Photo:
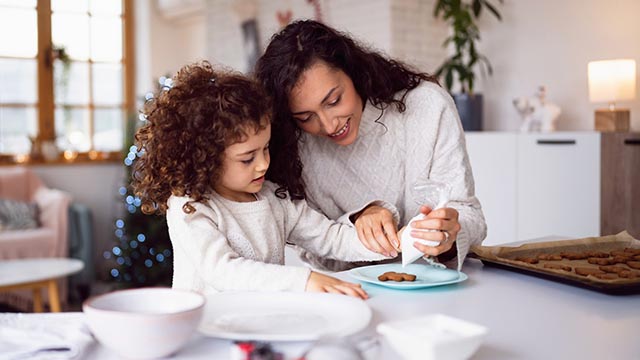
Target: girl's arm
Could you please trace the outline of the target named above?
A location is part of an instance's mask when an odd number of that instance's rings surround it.
[[[288,219],[286,231],[288,242],[293,243],[319,256],[342,261],[373,261],[386,259],[390,257],[370,251],[359,241],[357,231],[349,219],[350,214],[346,214],[336,221],[332,221],[319,212],[311,208],[304,199],[291,201],[287,199],[282,201]],[[358,209],[354,213],[362,210]]]
[[[171,239],[174,251],[174,287],[205,291],[209,288],[219,291],[233,290],[280,291],[304,291],[310,274],[310,270],[302,267],[285,266],[277,264],[270,264],[243,258],[232,248],[224,234],[220,231],[217,217],[212,208],[196,205],[197,212],[190,214],[185,214],[182,210],[183,198],[176,199],[172,198],[169,202],[169,208],[167,212],[167,220]]]
[[[360,285],[347,282],[300,267],[286,266],[278,264],[271,264],[244,258],[234,251],[224,233],[219,230],[218,217],[213,209],[196,204],[197,211],[190,215],[184,213],[181,208],[186,198],[176,199],[172,197],[167,215],[170,235],[174,251],[174,270],[173,287],[205,292],[212,290],[217,291],[239,290],[260,291],[303,291],[336,293],[366,299],[367,295]]]

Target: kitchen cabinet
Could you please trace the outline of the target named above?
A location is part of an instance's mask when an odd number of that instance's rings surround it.
[[[484,132],[480,133],[467,133],[466,138],[467,147],[474,177],[476,195],[481,203],[488,228],[487,243],[494,241],[499,242],[512,241],[516,240],[516,233],[517,213],[516,209],[517,187],[516,175],[517,171],[517,137],[514,133],[498,132]]]
[[[602,200],[601,205],[601,234],[614,234],[626,229],[635,239],[640,239],[640,133],[608,133],[602,135],[601,144],[601,166],[602,170],[601,175]]]
[[[600,232],[600,137],[598,133],[552,133],[546,134],[533,133],[517,135],[517,239],[521,240],[553,235],[576,237],[597,236]]]
[[[583,237],[613,234],[626,229],[636,238],[640,238],[640,133],[564,132],[542,133],[471,132],[466,134],[467,148],[474,175],[476,193],[482,205],[488,228],[485,244],[489,245],[514,242],[547,236]]]

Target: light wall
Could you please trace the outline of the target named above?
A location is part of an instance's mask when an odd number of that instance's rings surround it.
[[[155,0],[136,0],[135,4],[136,50],[136,93],[140,101],[146,92],[155,90],[157,80],[160,76],[173,75],[179,68],[188,63],[205,59],[205,42],[206,33],[204,12],[190,14],[175,18],[170,18],[161,12]]]
[[[102,256],[103,251],[108,251],[116,244],[115,229],[115,220],[121,215],[124,208],[123,198],[118,193],[118,189],[125,184],[124,166],[121,162],[117,164],[107,164],[55,165],[33,166],[32,168],[48,187],[58,189],[69,193],[72,197],[72,201],[87,206],[91,211],[93,219],[93,259],[96,266],[96,276],[103,279],[108,277],[109,266],[115,265],[105,261]]]
[[[617,58],[634,58],[640,65],[640,22],[635,20],[640,11],[640,0],[604,0],[506,0],[499,8],[503,17],[502,23],[485,13],[480,21],[481,39],[480,49],[490,60],[494,68],[494,76],[486,78],[479,76],[477,89],[485,95],[485,129],[499,131],[518,130],[521,121],[512,104],[512,98],[520,96],[533,96],[539,84],[547,86],[547,98],[563,108],[558,127],[562,130],[593,130],[594,109],[606,104],[591,104],[588,99],[587,78],[587,62],[594,60]],[[349,32],[359,39],[375,48],[413,64],[426,71],[433,73],[447,53],[440,46],[448,30],[442,21],[433,19],[432,12],[434,0],[373,0],[365,2],[342,0],[322,0],[324,21],[333,26]],[[177,21],[168,21],[159,15],[152,0],[142,0],[150,4],[150,78],[173,72],[186,63],[203,58],[243,71],[248,70],[243,55],[239,15],[233,9],[234,0],[206,0],[205,17],[192,17]],[[294,19],[313,17],[313,8],[304,0],[255,0],[262,48],[278,27],[275,12],[292,9]],[[636,100],[618,104],[631,109],[632,128],[640,132],[640,91]]]
[[[251,18],[256,18],[261,49],[265,48],[272,35],[279,30],[279,24],[277,20],[277,13],[291,11],[292,20],[315,18],[314,7],[304,0],[262,0],[248,1],[254,4],[254,14],[244,8],[240,9],[235,5],[244,1],[226,0],[207,0],[206,54],[211,61],[227,66],[240,71],[247,72],[251,70],[245,59],[241,26],[242,22]],[[391,9],[390,0],[374,0],[362,1],[340,0],[326,0],[321,2],[321,15],[324,22],[344,31],[347,31],[370,46],[388,53],[391,48]]]
[[[562,107],[562,114],[559,120],[560,130],[593,130],[594,110],[607,104],[591,104],[588,97],[587,67],[588,61],[619,58],[633,58],[640,66],[640,0],[617,0],[613,1],[595,0],[505,0],[502,10],[503,21],[499,22],[486,15],[481,22],[482,52],[490,59],[494,69],[494,76],[480,80],[479,87],[484,94],[486,101],[485,121],[487,130],[517,130],[521,122],[511,102],[516,96],[532,96],[539,85],[547,86],[547,98]],[[617,105],[631,109],[632,130],[640,131],[640,91],[635,100]]]

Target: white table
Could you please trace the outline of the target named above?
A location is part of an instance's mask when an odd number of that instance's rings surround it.
[[[49,296],[50,306],[52,312],[60,312],[61,310],[57,279],[76,273],[82,270],[84,266],[83,262],[77,259],[61,258],[30,258],[32,259],[0,260],[0,292],[17,290],[22,289],[31,289],[33,293],[34,312],[43,312],[41,289],[47,288]]]
[[[487,338],[472,359],[640,359],[640,344],[637,333],[640,328],[640,295],[613,296],[499,269],[484,266],[477,260],[470,259],[466,263],[464,270],[469,276],[469,280],[456,285],[412,291],[394,291],[389,289],[364,285],[371,298],[367,301],[373,312],[372,322],[364,334],[375,334],[375,326],[383,321],[433,313],[442,313],[489,327]],[[229,359],[231,342],[209,338],[197,334],[175,357],[181,359]],[[98,344],[94,344],[86,358],[95,359],[118,359],[116,355]],[[305,343],[276,343],[274,347],[293,355],[299,355],[301,350],[310,345]],[[383,340],[377,359],[395,359],[399,358]],[[347,273],[339,273],[339,278],[350,279]],[[78,316],[72,312],[66,316]]]

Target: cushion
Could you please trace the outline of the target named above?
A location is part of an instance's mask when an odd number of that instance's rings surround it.
[[[34,229],[39,227],[38,219],[39,213],[38,207],[36,203],[29,203],[20,201],[4,199],[0,199],[0,231],[5,230],[17,230]]]

